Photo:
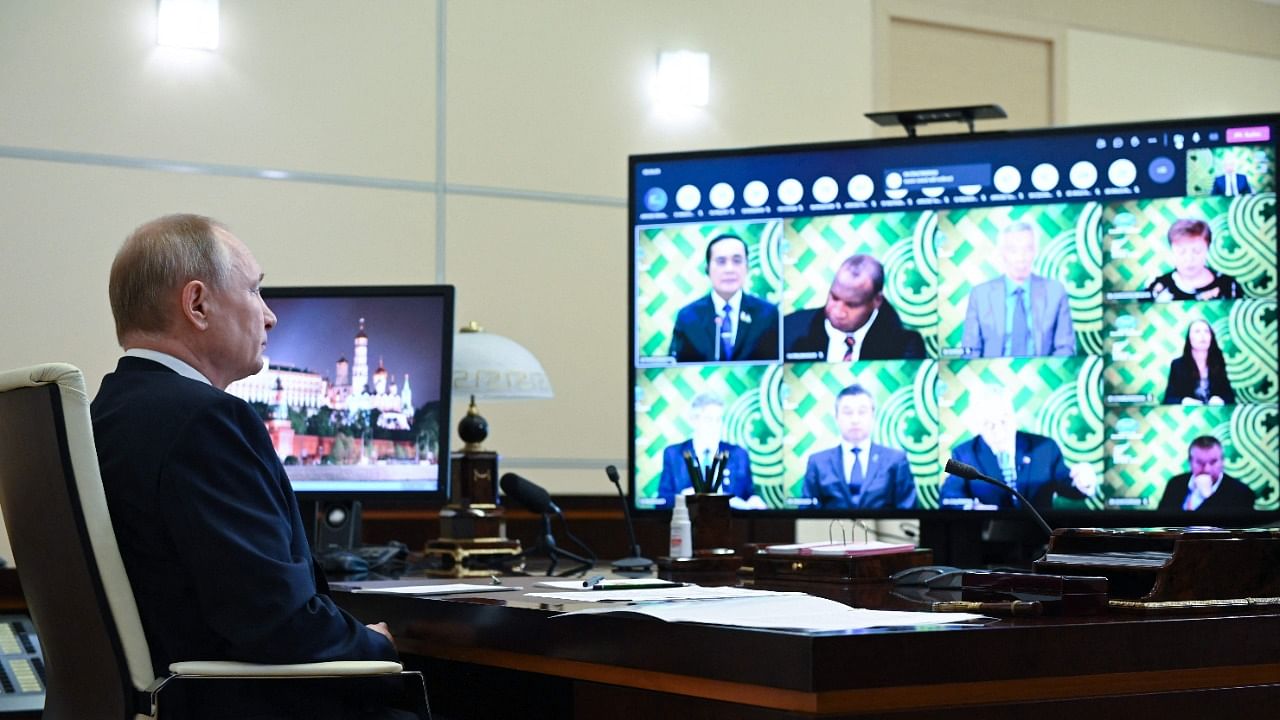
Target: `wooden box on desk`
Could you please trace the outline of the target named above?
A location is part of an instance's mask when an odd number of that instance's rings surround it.
[[[1253,604],[1264,602],[1280,603],[1280,529],[1157,528],[1141,529],[1084,529],[1055,529],[1045,556],[1035,563],[1036,572],[1073,575],[1095,575],[1108,577],[1112,608],[1152,609],[1217,605],[1224,601],[1241,600]]]
[[[906,551],[845,557],[840,555],[827,555],[792,553],[782,554],[760,550],[752,559],[755,578],[761,580],[796,580],[843,583],[884,581],[893,573],[912,567],[932,564],[933,558],[932,551],[928,549],[912,549]]]

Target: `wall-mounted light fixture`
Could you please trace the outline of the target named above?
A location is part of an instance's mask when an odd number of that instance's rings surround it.
[[[654,101],[661,106],[682,106],[705,107],[709,102],[709,54],[704,52],[681,50],[660,52],[658,60],[658,66],[653,89]]]
[[[219,0],[158,0],[157,21],[157,44],[163,46],[208,50],[217,49],[219,42]]]

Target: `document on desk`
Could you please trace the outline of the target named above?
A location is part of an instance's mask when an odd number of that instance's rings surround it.
[[[830,600],[799,593],[767,593],[760,596],[689,602],[668,602],[594,608],[567,613],[557,616],[619,612],[638,613],[670,622],[690,622],[752,628],[818,632],[946,624],[981,619],[985,616],[969,613],[945,613],[866,610],[855,608]]]
[[[705,587],[693,585],[640,589],[604,590],[580,587],[576,590],[542,593],[528,593],[527,597],[579,602],[624,602],[637,603],[681,600],[686,601],[752,597],[768,595],[793,594],[736,587]]]
[[[517,591],[522,588],[518,586],[511,586],[473,583],[453,583],[451,584],[426,584],[382,586],[356,586],[348,588],[351,592],[362,593],[372,593],[423,596],[468,593],[481,593],[507,591]]]

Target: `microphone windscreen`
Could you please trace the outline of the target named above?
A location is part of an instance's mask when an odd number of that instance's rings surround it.
[[[507,496],[514,499],[527,509],[535,513],[544,514],[556,511],[555,506],[548,492],[541,487],[514,473],[507,473],[500,479],[500,487]]]
[[[947,473],[969,480],[976,479],[982,475],[980,471],[968,464],[950,458],[946,461],[945,468]]]
[[[616,485],[620,484],[620,476],[615,466],[613,464],[606,466],[605,471],[610,481]]]

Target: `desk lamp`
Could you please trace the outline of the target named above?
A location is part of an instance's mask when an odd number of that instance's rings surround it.
[[[505,538],[505,522],[498,498],[498,453],[483,449],[483,443],[488,435],[488,423],[478,410],[477,399],[500,400],[548,399],[553,397],[551,386],[540,363],[533,354],[513,340],[487,332],[473,320],[454,337],[453,390],[455,396],[470,395],[468,412],[457,425],[464,446],[451,454],[451,481],[448,504],[440,512],[441,537],[427,544],[426,555],[438,556],[440,573],[458,576],[483,576],[504,568],[521,555],[520,542]]]

